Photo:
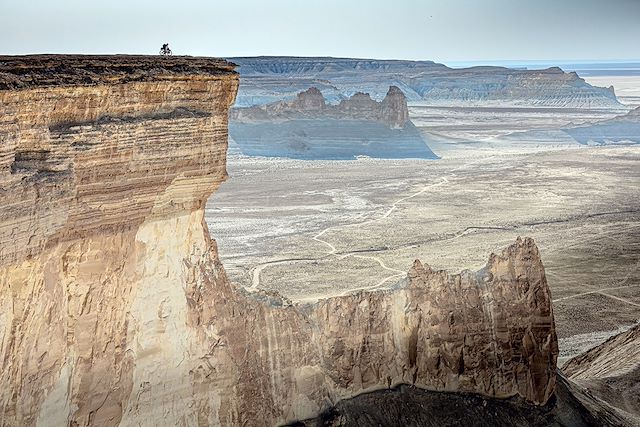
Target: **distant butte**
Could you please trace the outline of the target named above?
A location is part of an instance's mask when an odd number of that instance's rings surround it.
[[[358,92],[334,105],[328,103],[319,88],[313,87],[298,93],[292,101],[279,101],[271,104],[241,108],[233,108],[230,113],[230,137],[243,155],[254,156],[283,157],[314,160],[325,159],[354,159],[360,156],[376,158],[406,158],[437,159],[422,135],[410,120],[406,97],[398,87],[390,86],[386,95],[380,102],[373,100],[369,94]]]
[[[342,100],[336,105],[328,104],[318,88],[312,87],[297,94],[293,101],[281,101],[270,104],[245,108],[235,108],[231,110],[230,119],[237,122],[244,122],[303,119],[327,119],[376,121],[384,124],[390,128],[404,128],[409,120],[407,101],[403,92],[395,86],[391,86],[381,102],[374,101],[368,93],[357,92],[350,97]]]

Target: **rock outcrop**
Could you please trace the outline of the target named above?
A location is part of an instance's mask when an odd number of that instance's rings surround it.
[[[391,127],[399,128],[403,127],[405,123],[409,121],[409,115],[406,98],[403,92],[397,86],[391,86],[385,97],[382,101],[382,121],[386,123]]]
[[[318,89],[314,87],[299,93],[293,101],[281,101],[267,105],[232,109],[230,115],[230,134],[237,150],[242,154],[251,156],[285,157],[311,160],[330,159],[354,159],[360,156],[379,158],[406,158],[437,159],[422,135],[409,119],[406,97],[399,88],[392,86],[383,100],[379,102],[372,99],[369,94],[359,92],[335,105],[328,104]]]
[[[409,122],[409,116],[407,102],[405,95],[398,87],[391,86],[381,102],[374,101],[368,93],[357,92],[350,97],[342,100],[336,105],[327,104],[320,90],[315,87],[310,88],[297,94],[295,99],[291,101],[281,101],[270,104],[245,108],[235,108],[231,110],[230,117],[231,122],[244,122],[249,123],[265,121],[274,121],[311,119],[318,120],[327,119],[373,121],[382,123],[390,128],[401,129]]]
[[[431,390],[463,391],[498,398],[518,396],[533,406],[546,403],[554,391],[557,345],[548,286],[537,248],[531,239],[519,240],[477,272],[452,275],[415,263],[406,280],[393,290],[360,293],[295,307],[276,295],[244,293],[228,281],[204,221],[205,200],[226,177],[227,113],[238,87],[238,77],[230,63],[202,58],[36,56],[0,58],[0,181],[3,203],[0,207],[0,350],[0,425],[271,425],[314,417],[338,401],[368,391],[408,384]]]
[[[203,207],[208,197],[226,177],[227,110],[237,90],[238,77],[229,62],[211,59],[128,57],[35,56],[31,57],[0,57],[0,181],[3,202],[0,209],[0,353],[3,362],[0,377],[0,425],[108,425],[154,419],[150,404],[169,420],[187,416],[186,405],[192,401],[190,363],[180,363],[193,349],[188,325],[186,291],[189,267],[211,251],[202,225]]]
[[[310,87],[307,91],[300,92],[297,96],[295,100],[290,104],[291,108],[295,110],[312,112],[317,111],[323,111],[326,107],[326,103],[321,91],[314,87]]]
[[[588,390],[594,395],[620,410],[625,415],[635,421],[635,425],[640,425],[640,325],[636,325],[630,329],[612,337],[605,342],[582,354],[568,361],[562,368],[565,375],[573,381]]]
[[[286,57],[244,57],[230,59],[238,64],[242,82],[236,105],[242,107],[272,103],[277,101],[294,99],[298,92],[312,86],[317,87],[332,104],[357,92],[370,93],[373,99],[381,101],[390,85],[399,87],[410,101],[438,106],[520,106],[586,108],[623,108],[610,88],[593,87],[575,73],[567,73],[556,67],[543,70],[510,69],[490,66],[455,69],[429,61],[407,61],[339,58]]]

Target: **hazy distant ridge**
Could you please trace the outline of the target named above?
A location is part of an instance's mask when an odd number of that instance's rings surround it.
[[[260,105],[284,99],[291,99],[299,92],[313,86],[320,89],[329,102],[336,103],[358,92],[369,93],[373,99],[382,100],[391,84],[398,87],[405,93],[409,102],[448,106],[493,105],[511,105],[582,108],[621,108],[612,89],[595,87],[587,83],[575,73],[566,73],[559,68],[553,67],[543,70],[527,70],[490,66],[455,69],[430,61],[380,60],[368,59],[285,57],[240,57],[229,59],[240,66],[241,84],[236,106]]]

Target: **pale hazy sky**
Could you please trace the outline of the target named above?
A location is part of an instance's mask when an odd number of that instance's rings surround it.
[[[0,0],[0,54],[53,53],[156,53],[163,42],[169,42],[175,54],[219,56],[290,55],[414,59],[430,59],[438,61],[511,60],[640,59],[640,0],[280,0]]]

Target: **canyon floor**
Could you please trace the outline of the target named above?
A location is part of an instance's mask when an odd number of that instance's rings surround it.
[[[211,233],[217,240],[223,262],[232,280],[250,289],[274,289],[294,301],[302,302],[358,290],[392,286],[403,279],[415,259],[452,272],[483,267],[489,254],[513,242],[517,236],[533,236],[541,250],[553,296],[561,352],[559,364],[640,320],[640,146],[612,146],[590,147],[556,139],[516,141],[505,135],[522,130],[555,127],[562,123],[604,119],[616,114],[609,111],[565,111],[559,120],[557,111],[522,111],[515,113],[478,109],[471,114],[460,110],[446,111],[447,116],[459,114],[461,120],[448,120],[440,129],[436,116],[445,110],[414,106],[411,110],[412,120],[424,131],[440,160],[378,160],[365,158],[354,161],[309,161],[233,156],[228,159],[229,178],[208,203],[206,215]],[[502,126],[495,126],[496,114],[503,115]]]

